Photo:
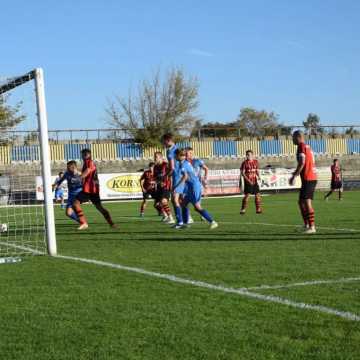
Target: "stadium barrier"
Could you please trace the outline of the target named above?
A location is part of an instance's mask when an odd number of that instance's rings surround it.
[[[185,147],[192,146],[197,157],[204,158],[219,158],[244,157],[246,150],[252,149],[255,156],[260,156],[264,157],[273,156],[292,156],[296,153],[296,148],[290,139],[285,138],[283,139],[269,139],[259,140],[255,139],[233,140],[210,140],[202,141],[192,140],[176,144],[180,147]],[[110,141],[99,143],[59,143],[50,145],[51,162],[62,162],[70,160],[79,160],[81,157],[81,150],[89,147],[92,151],[94,160],[102,161],[121,160],[152,159],[155,151],[161,151],[165,156],[165,149],[161,147],[143,147],[139,144],[126,142],[118,142]],[[311,138],[306,141],[312,148],[315,154],[322,155],[331,155],[360,154],[360,138],[321,138],[317,139]],[[25,162],[38,161],[40,149],[38,145],[4,145],[0,147],[0,164],[7,164],[13,162]]]
[[[127,173],[117,173],[99,174],[100,188],[100,195],[102,199],[107,200],[136,199],[142,199],[142,194],[140,186],[140,179],[141,173],[137,172],[131,172]],[[240,194],[239,184],[240,174],[240,169],[229,169],[227,170],[209,170],[207,187],[204,191],[205,196],[231,195]],[[294,185],[289,185],[289,180],[293,173],[294,169],[277,168],[275,169],[260,169],[261,180],[259,184],[261,191],[268,191],[293,190],[300,188],[301,184],[299,176]],[[331,173],[329,167],[318,168],[318,189],[328,189],[330,185]],[[43,200],[43,190],[42,179],[39,175],[36,179],[36,196],[37,200]],[[65,191],[65,198],[68,196]],[[55,175],[52,180],[55,181]]]

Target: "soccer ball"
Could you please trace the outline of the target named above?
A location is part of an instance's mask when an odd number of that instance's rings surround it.
[[[0,227],[0,233],[6,233],[8,230],[8,225],[6,224],[1,224]]]

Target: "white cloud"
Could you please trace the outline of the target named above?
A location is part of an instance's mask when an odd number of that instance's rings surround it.
[[[209,57],[213,57],[214,55],[213,53],[199,49],[195,48],[193,48],[188,50],[188,53],[195,56]]]

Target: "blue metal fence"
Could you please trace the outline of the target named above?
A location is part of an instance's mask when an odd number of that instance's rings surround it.
[[[235,156],[237,155],[237,151],[236,142],[234,141],[229,140],[227,141],[214,141],[213,146],[213,152],[214,156]]]
[[[310,145],[313,152],[322,154],[326,153],[326,141],[323,139],[308,139],[307,141],[306,139],[306,144]]]
[[[356,153],[360,153],[360,139],[354,139],[351,138],[347,139],[347,153],[350,154]]]
[[[25,145],[21,146],[13,146],[11,150],[11,161],[36,161],[40,160],[40,149],[38,145],[30,145],[28,146]]]
[[[261,140],[260,143],[260,154],[263,155],[278,155],[282,153],[282,145],[280,140],[274,140]]]
[[[125,143],[118,143],[116,146],[116,154],[118,159],[131,158],[141,158],[143,155],[143,151],[139,144]]]
[[[91,144],[65,144],[64,147],[65,160],[67,161],[72,160],[77,160],[81,159],[81,150],[88,148],[91,150]]]

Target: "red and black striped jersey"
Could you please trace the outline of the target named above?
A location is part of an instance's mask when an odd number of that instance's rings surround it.
[[[171,180],[169,176],[168,175],[169,167],[168,169],[168,164],[165,160],[163,162],[159,164],[155,164],[154,169],[154,178],[156,182],[158,188],[160,188],[166,190],[171,190]]]
[[[258,160],[254,159],[250,160],[246,159],[241,165],[240,169],[242,174],[243,174],[253,183],[255,183],[257,180],[259,169],[259,165]]]

